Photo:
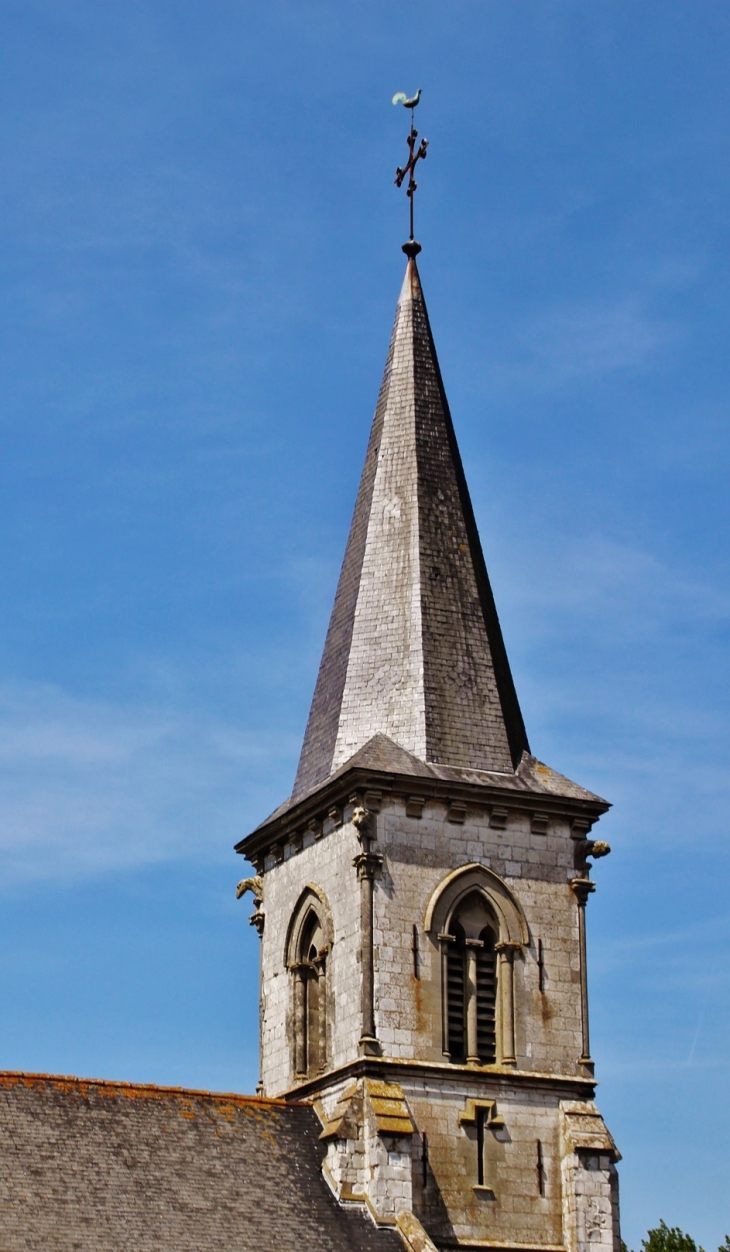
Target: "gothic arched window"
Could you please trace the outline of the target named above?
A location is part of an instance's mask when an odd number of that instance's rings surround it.
[[[524,952],[529,942],[529,933],[523,910],[508,885],[488,868],[478,863],[461,867],[448,874],[436,887],[429,901],[424,918],[424,930],[441,949],[442,1052],[455,1063],[516,1065],[514,955]]]
[[[450,919],[448,930],[442,939],[445,945],[445,970],[446,1026],[447,1032],[446,1049],[452,1061],[491,1064],[496,1061],[496,1013],[497,991],[496,948],[498,933],[497,924],[481,893],[473,892],[463,901]]]
[[[293,999],[292,1010],[292,1058],[294,1074],[297,1078],[313,1077],[325,1071],[327,1060],[327,964],[330,947],[329,936],[331,930],[326,903],[313,888],[308,888],[301,898],[292,918],[287,946],[287,964],[291,974]]]
[[[325,989],[326,971],[326,954],[323,931],[318,915],[312,909],[303,929],[300,959],[295,972],[297,979],[296,1016],[295,1027],[297,1039],[296,1058],[296,1070],[299,1075],[314,1076],[324,1071],[326,1060],[326,993]]]

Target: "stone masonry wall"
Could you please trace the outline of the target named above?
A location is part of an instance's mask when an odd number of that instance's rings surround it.
[[[594,1105],[581,1100],[581,1041],[578,909],[569,881],[574,873],[569,819],[528,812],[511,810],[502,829],[491,825],[487,804],[460,807],[435,799],[417,805],[394,793],[383,797],[373,848],[384,857],[374,889],[374,969],[376,1029],[384,1060],[392,1059],[413,1121],[413,1136],[396,1140],[375,1132],[365,1110],[361,1119],[351,1111],[343,1137],[329,1141],[327,1165],[332,1186],[344,1196],[363,1194],[375,1219],[391,1221],[409,1207],[441,1248],[464,1242],[586,1252],[598,1243],[604,1252],[618,1252],[617,1182],[611,1142]],[[313,884],[327,901],[334,937],[328,960],[328,1073],[357,1060],[361,1030],[360,887],[353,861],[362,848],[347,807],[320,827],[301,833],[266,859],[264,876],[263,989],[263,1083],[267,1096],[295,1088],[292,1059],[292,984],[285,963],[287,931],[304,888]],[[440,953],[437,938],[424,933],[424,915],[433,892],[454,869],[477,863],[489,868],[506,883],[523,908],[530,940],[515,960],[516,1068],[450,1066],[442,1051]],[[328,1119],[352,1077],[336,1073],[316,1084],[323,1116]],[[468,1100],[492,1102],[484,1136],[484,1183],[478,1185],[477,1121],[468,1114]]]
[[[423,934],[423,918],[430,896],[447,874],[462,865],[481,863],[500,875],[513,891],[524,911],[530,931],[529,947],[515,959],[515,1010],[518,1068],[531,1071],[575,1075],[581,1049],[580,984],[577,906],[567,880],[572,874],[572,843],[567,822],[548,822],[545,833],[532,833],[530,813],[510,813],[505,830],[490,828],[486,809],[469,809],[462,822],[449,821],[445,802],[427,802],[421,818],[407,817],[403,798],[387,797],[377,819],[377,848],[385,857],[374,892],[375,1006],[377,1033],[385,1056],[401,1059],[442,1061],[440,962],[437,939]],[[361,1030],[360,892],[353,860],[360,848],[346,809],[345,823],[318,837],[304,833],[301,848],[285,845],[281,861],[270,855],[264,877],[263,991],[262,1000],[263,1083],[266,1094],[278,1094],[293,1086],[291,1042],[292,989],[285,961],[286,933],[299,897],[307,884],[316,884],[329,902],[335,939],[327,964],[328,994],[328,1069],[355,1059]],[[543,990],[539,991],[539,940],[542,944]]]
[[[329,1142],[328,1168],[339,1193],[351,1200],[361,1196],[379,1220],[392,1221],[404,1204],[413,1211],[439,1247],[465,1242],[507,1246],[524,1245],[548,1249],[568,1246],[570,1252],[583,1252],[597,1243],[602,1252],[619,1252],[610,1245],[617,1229],[617,1215],[612,1212],[615,1172],[610,1153],[569,1153],[561,1136],[561,1093],[558,1087],[510,1081],[501,1076],[482,1073],[410,1077],[401,1070],[398,1077],[415,1129],[411,1138],[397,1138],[375,1133],[362,1100],[352,1102],[341,1138]],[[478,1132],[469,1101],[492,1102],[492,1114],[485,1130],[483,1182],[479,1183]],[[344,1085],[336,1081],[320,1100],[325,1123],[333,1116]],[[572,1100],[571,1109],[594,1108],[591,1104]],[[407,1160],[409,1176],[404,1185],[403,1170]]]
[[[442,1060],[440,951],[436,937],[423,935],[423,919],[428,901],[448,872],[463,865],[480,863],[496,872],[509,885],[523,908],[531,934],[528,950],[515,961],[515,1003],[517,1055],[519,1068],[574,1075],[581,1049],[579,938],[577,906],[567,880],[572,874],[573,847],[567,822],[550,822],[545,834],[532,833],[529,813],[511,815],[505,830],[490,829],[486,812],[468,811],[463,824],[449,822],[445,803],[428,802],[420,819],[406,816],[405,803],[397,797],[380,813],[379,846],[384,855],[383,869],[375,890],[375,993],[377,1033],[387,1056]],[[538,941],[542,944],[543,991],[539,990]],[[417,953],[414,957],[413,923],[417,925]]]
[[[452,1083],[437,1080],[403,1083],[420,1134],[416,1157],[422,1157],[424,1133],[427,1138],[427,1162],[425,1185],[421,1159],[414,1161],[413,1209],[435,1242],[481,1241],[512,1246],[522,1244],[548,1246],[563,1244],[558,1096],[554,1093],[486,1082],[477,1078]],[[478,1185],[476,1124],[459,1121],[468,1097],[495,1100],[499,1124],[485,1130],[484,1186]],[[541,1145],[543,1195],[538,1178],[538,1139]]]
[[[361,1025],[360,891],[352,861],[359,849],[355,828],[348,824],[331,831],[315,841],[312,834],[305,835],[302,850],[292,854],[291,847],[284,848],[284,860],[276,865],[270,857],[264,877],[264,902],[265,922],[262,944],[262,1081],[265,1094],[279,1094],[294,1086],[292,1051],[292,986],[285,962],[287,933],[293,912],[305,887],[312,882],[320,889],[328,901],[334,929],[334,943],[327,961],[328,1044],[328,1069],[336,1068],[357,1056]]]

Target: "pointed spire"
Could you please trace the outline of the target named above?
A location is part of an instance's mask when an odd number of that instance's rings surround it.
[[[360,487],[292,796],[299,797],[325,780],[379,732],[422,760],[465,768],[512,774],[528,745],[443,386],[415,259],[409,256]]]

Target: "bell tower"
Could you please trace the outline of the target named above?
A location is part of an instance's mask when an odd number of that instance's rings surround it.
[[[589,862],[609,851],[590,832],[609,804],[538,761],[530,752],[447,403],[411,241],[383,380],[292,796],[237,847],[256,868],[254,921],[262,940],[261,1087],[265,1095],[313,1101],[321,1119],[325,1175],[340,1203],[365,1205],[378,1225],[396,1225],[411,1249],[517,1249],[526,1252],[619,1252],[616,1148],[593,1101],[595,1081],[589,1041],[585,925],[586,901],[593,890]]]

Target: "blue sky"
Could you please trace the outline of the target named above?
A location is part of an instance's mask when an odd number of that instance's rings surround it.
[[[422,280],[528,731],[537,756],[615,802],[599,831],[615,851],[597,866],[598,891],[589,904],[592,1031],[601,1106],[624,1154],[621,1178],[625,1235],[632,1247],[660,1217],[689,1229],[712,1252],[730,1227],[728,815],[728,437],[730,297],[730,4],[716,0],[518,0],[364,3],[0,0],[0,239],[3,401],[0,473],[0,622],[1,1066],[250,1091],[257,1072],[257,938],[232,894],[242,867],[231,846],[290,792],[402,276],[407,207],[391,181],[404,153],[408,116],[389,104],[394,91],[424,88],[418,122],[430,141],[416,208]]]

